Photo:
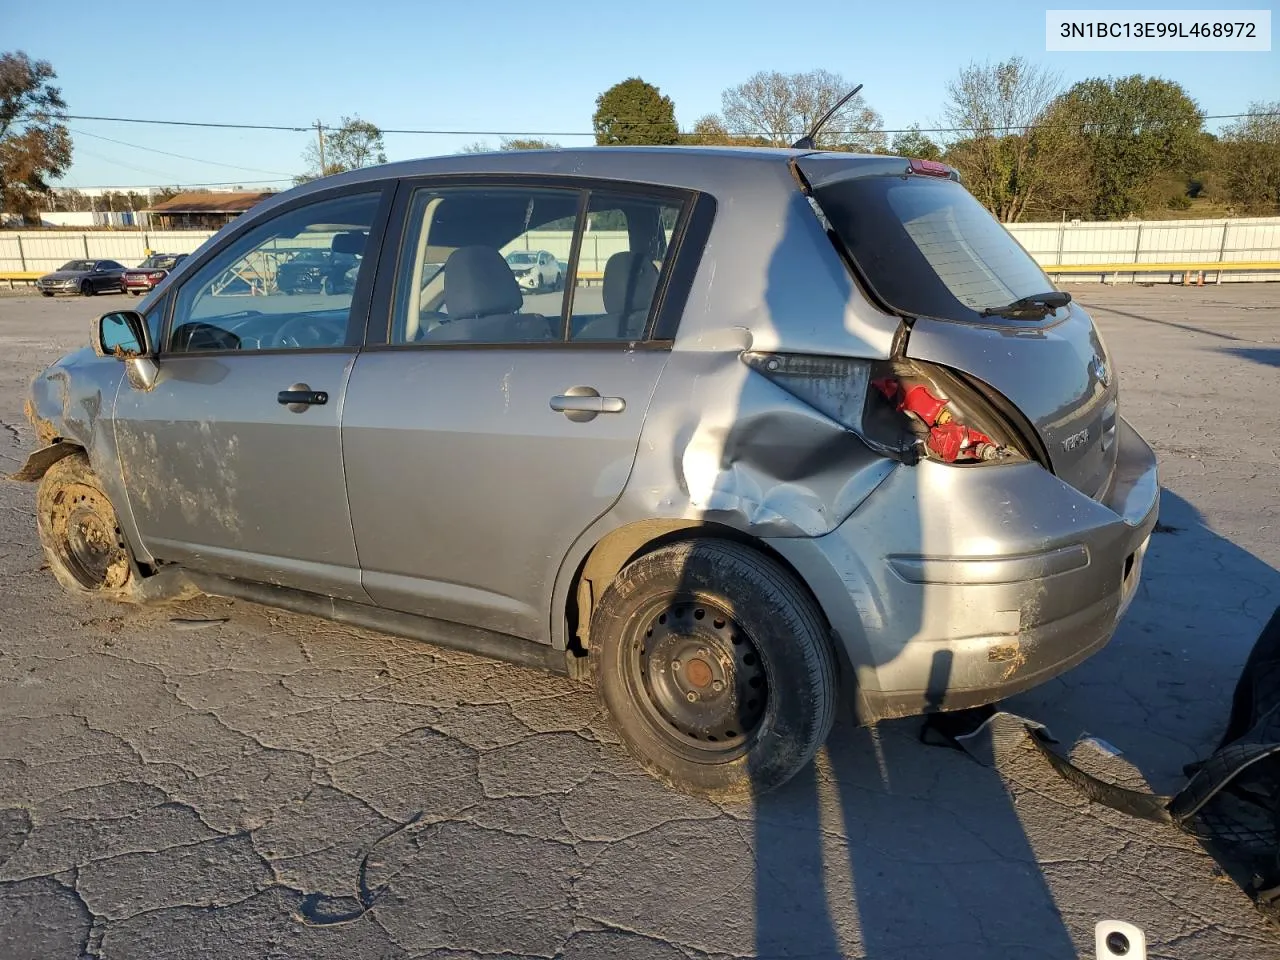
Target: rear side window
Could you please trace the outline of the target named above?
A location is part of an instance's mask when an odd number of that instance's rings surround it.
[[[906,314],[975,322],[981,309],[1004,306],[1019,299],[1055,289],[1037,263],[968,191],[953,181],[920,177],[880,176],[846,179],[816,188],[814,195],[821,210],[874,291],[889,306]]]

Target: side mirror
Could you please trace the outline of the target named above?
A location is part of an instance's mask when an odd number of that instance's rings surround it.
[[[98,356],[117,358],[127,363],[127,374],[130,384],[139,389],[149,392],[156,383],[160,370],[155,358],[154,346],[149,342],[149,333],[146,319],[136,311],[126,310],[105,314],[98,319],[93,345]]]
[[[102,315],[98,320],[94,344],[95,352],[100,356],[109,356],[124,360],[151,356],[153,352],[149,343],[146,319],[137,311],[119,311]]]

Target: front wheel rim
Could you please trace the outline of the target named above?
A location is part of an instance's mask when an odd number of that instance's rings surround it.
[[[128,575],[128,559],[109,505],[103,503],[99,492],[81,484],[72,484],[56,493],[48,517],[55,548],[64,567],[84,589],[95,590],[122,586]]]
[[[752,636],[723,605],[708,598],[668,596],[647,605],[634,616],[622,652],[626,687],[651,730],[674,752],[693,762],[724,763],[749,753],[762,731],[769,708],[770,690],[764,661]]]

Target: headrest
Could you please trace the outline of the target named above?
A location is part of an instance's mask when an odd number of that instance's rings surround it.
[[[361,231],[346,231],[334,235],[331,246],[331,251],[336,254],[359,255],[363,253],[368,237],[368,233]]]
[[[444,298],[445,306],[451,320],[519,312],[524,302],[518,283],[505,259],[495,248],[482,246],[469,246],[457,249],[447,259],[444,269]]]
[[[617,316],[638,311],[648,311],[659,279],[659,273],[651,261],[640,257],[629,251],[614,253],[606,263],[603,275],[603,298],[605,310],[609,315]],[[628,298],[628,286],[631,294]]]

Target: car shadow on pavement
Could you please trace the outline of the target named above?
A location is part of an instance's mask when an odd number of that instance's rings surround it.
[[[1228,348],[1223,351],[1233,356],[1267,366],[1280,367],[1280,347],[1239,347],[1237,348]]]
[[[882,663],[855,661],[873,656],[864,638],[846,635],[837,725],[817,759],[781,788],[754,796],[756,954],[761,957],[816,958],[858,956],[876,960],[962,960],[1021,955],[1056,960],[1076,957],[1077,952],[1022,825],[1011,794],[999,775],[960,752],[923,746],[919,717],[858,726],[856,677]],[[766,281],[765,301],[776,324],[795,323],[808,305],[792,284],[785,251],[806,249],[805,217],[812,216],[802,200],[786,217]],[[928,532],[946,505],[922,502],[921,490],[916,515],[901,512],[899,534],[929,556]],[[944,703],[953,667],[948,650],[935,657],[922,710]],[[893,610],[895,636],[915,636],[923,626],[925,610]],[[847,271],[831,276],[854,311],[861,295]],[[878,660],[901,655],[880,647],[873,653]],[[840,624],[844,632],[860,630],[859,624]]]

